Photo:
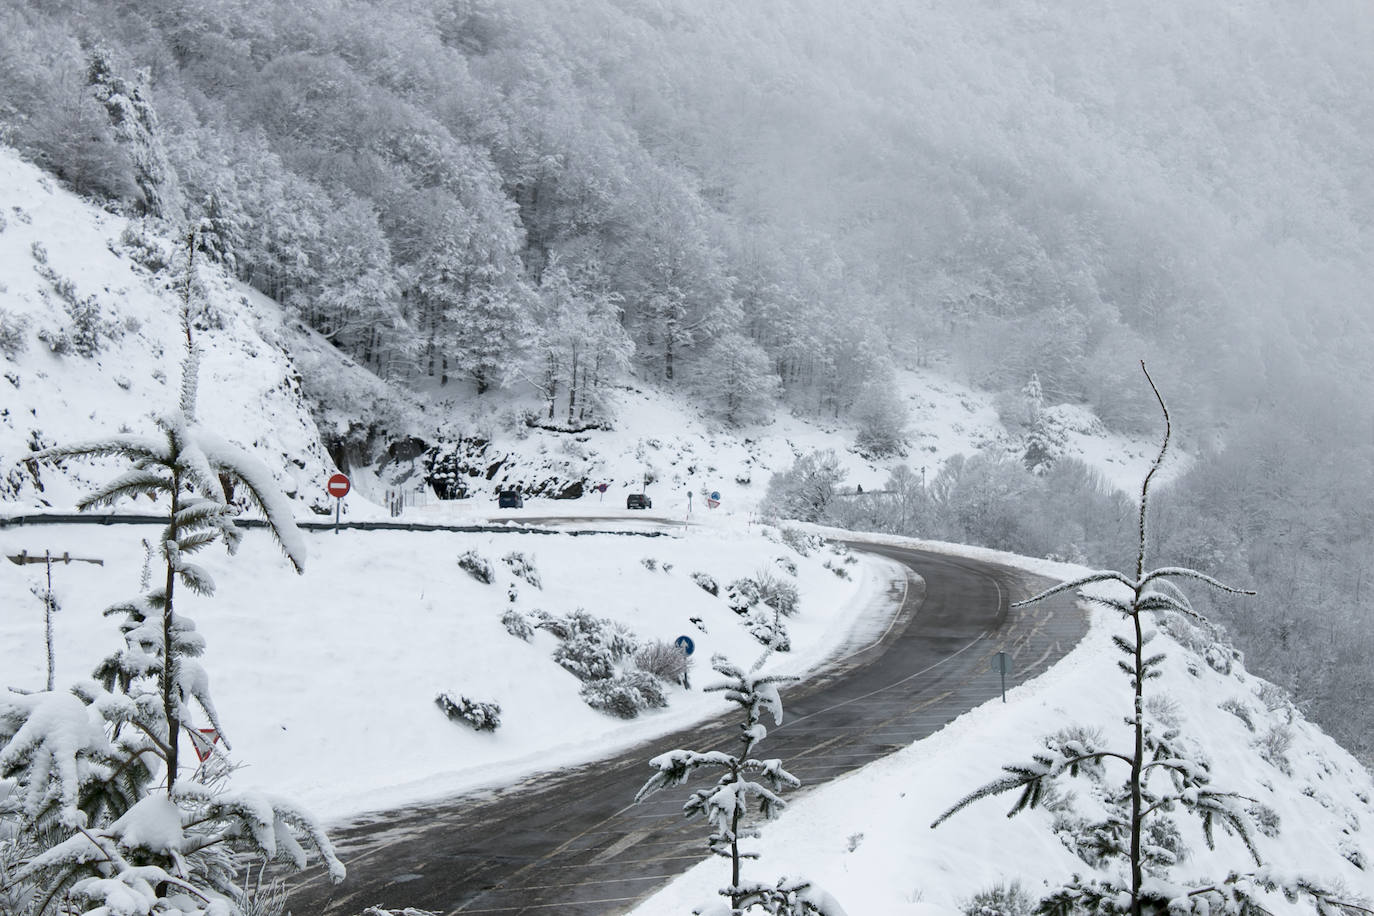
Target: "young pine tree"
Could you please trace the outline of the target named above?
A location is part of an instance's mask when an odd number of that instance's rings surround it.
[[[797,680],[791,677],[757,675],[758,665],[746,672],[719,655],[713,658],[713,669],[728,680],[705,687],[709,691],[723,691],[726,700],[738,706],[742,715],[740,727],[741,754],[735,756],[721,751],[701,752],[677,749],[650,759],[650,766],[657,771],[636,794],[637,803],[661,789],[682,785],[700,769],[721,771],[713,785],[693,791],[683,808],[687,817],[703,814],[715,829],[707,840],[711,853],[731,860],[731,884],[720,891],[730,905],[693,911],[711,916],[737,916],[753,911],[785,916],[844,916],[844,910],[826,893],[807,881],[783,878],[774,884],[745,880],[740,872],[742,859],[757,858],[757,854],[741,850],[741,840],[759,836],[758,830],[747,822],[751,811],[751,799],[755,799],[759,816],[771,820],[785,804],[779,793],[785,788],[796,788],[801,782],[783,768],[780,759],[759,760],[750,755],[768,733],[761,720],[764,710],[780,725],[783,713],[777,685]]]
[[[1239,837],[1258,866],[1262,862],[1251,837],[1250,818],[1241,796],[1214,788],[1210,763],[1198,757],[1175,729],[1147,719],[1144,685],[1159,674],[1164,655],[1145,653],[1153,633],[1145,629],[1146,618],[1171,612],[1202,621],[1172,580],[1189,578],[1230,593],[1249,594],[1189,568],[1168,567],[1145,571],[1150,482],[1163,464],[1172,432],[1167,407],[1146,370],[1146,377],[1165,417],[1163,446],[1142,483],[1135,576],[1105,570],[1062,584],[1012,606],[1022,606],[1090,584],[1116,582],[1129,590],[1129,595],[1092,599],[1122,614],[1131,624],[1133,635],[1113,639],[1126,658],[1119,663],[1132,689],[1131,736],[1128,749],[1108,749],[1087,729],[1070,729],[1046,740],[1047,750],[1026,763],[1003,766],[1007,775],[971,792],[936,819],[932,828],[981,798],[1013,791],[1019,792],[1011,816],[1046,801],[1052,782],[1064,774],[1104,779],[1109,763],[1127,769],[1124,781],[1106,789],[1104,814],[1100,821],[1082,824],[1074,840],[1082,856],[1102,869],[1098,877],[1075,879],[1042,898],[1036,912],[1061,916],[1073,913],[1114,914],[1246,914],[1267,912],[1258,896],[1261,891],[1280,891],[1291,900],[1303,895],[1313,899],[1321,916],[1359,910],[1306,878],[1280,878],[1273,872],[1230,873],[1222,880],[1185,886],[1169,878],[1168,870],[1182,858],[1172,813],[1180,808],[1200,818],[1209,847],[1217,824]]]
[[[50,913],[237,916],[246,902],[234,877],[245,861],[277,861],[304,868],[307,846],[316,849],[337,882],[345,873],[322,829],[305,813],[281,799],[227,791],[221,774],[206,779],[203,768],[182,779],[180,736],[185,730],[203,753],[212,747],[192,726],[197,709],[220,731],[205,672],[196,660],[205,646],[192,621],[177,612],[178,585],[205,596],[214,592],[211,577],[188,558],[219,540],[233,552],[241,536],[227,492],[232,485],[259,509],[296,570],[302,571],[305,551],[288,503],[264,466],[195,422],[197,351],[191,339],[189,310],[183,313],[188,345],[179,410],[159,422],[161,437],[117,436],[91,443],[49,449],[36,456],[47,461],[111,456],[127,461],[130,468],[79,502],[83,509],[142,494],[167,500],[167,523],[158,546],[163,576],[145,596],[113,606],[106,614],[122,614],[125,647],[102,662],[93,681],[80,682],[70,691],[0,698],[0,778],[12,781],[12,792],[0,802],[0,845],[22,850],[23,860],[9,879],[33,889],[26,916]]]

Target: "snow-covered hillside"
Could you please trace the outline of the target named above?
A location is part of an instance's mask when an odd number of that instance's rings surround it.
[[[761,860],[746,864],[746,876],[757,881],[802,874],[833,895],[852,914],[945,916],[965,909],[975,895],[1016,883],[1032,898],[1093,869],[1071,851],[1075,817],[1101,815],[1103,782],[1085,777],[1060,779],[1058,799],[1008,819],[1017,792],[978,801],[932,830],[931,823],[971,791],[1004,775],[1001,766],[1028,763],[1043,746],[1041,738],[1076,728],[1099,731],[1107,747],[1130,753],[1131,689],[1116,663],[1122,657],[1111,638],[1131,634],[1119,614],[1098,609],[1093,614],[1090,633],[1066,659],[1039,678],[1008,691],[1007,703],[991,702],[961,717],[928,739],[794,800],[778,820],[762,826]],[[1369,772],[1283,698],[1282,690],[1246,671],[1241,659],[1187,625],[1161,628],[1149,648],[1168,655],[1160,678],[1147,681],[1147,719],[1180,730],[1195,757],[1210,763],[1213,788],[1238,793],[1260,825],[1254,839],[1267,873],[1282,881],[1305,875],[1367,907],[1374,893],[1374,783]],[[1197,819],[1177,814],[1184,863],[1175,870],[1182,881],[1218,880],[1257,869],[1241,841],[1218,826],[1211,851]],[[704,861],[633,911],[638,916],[691,912],[729,882],[728,862]],[[909,542],[1016,565],[1060,579],[1081,575],[1086,569],[976,549]],[[1312,905],[1271,893],[1261,895],[1273,914],[1311,913]],[[1118,785],[1125,775],[1121,763],[1108,763],[1106,784]]]
[[[1019,456],[1025,443],[1002,426],[992,398],[926,369],[899,372],[900,398],[909,410],[908,454],[873,462],[853,451],[854,428],[782,415],[764,425],[729,429],[678,398],[650,389],[625,385],[608,394],[612,428],[569,433],[527,427],[522,419],[531,402],[518,391],[466,398],[458,385],[415,394],[377,380],[260,294],[202,263],[207,303],[195,334],[204,353],[198,409],[202,419],[262,459],[303,509],[328,510],[323,483],[341,459],[356,485],[346,507],[356,518],[382,515],[390,494],[400,495],[426,519],[470,516],[474,506],[440,501],[429,484],[421,451],[444,442],[463,455],[464,489],[484,504],[502,487],[515,486],[547,496],[580,492],[602,504],[623,505],[625,494],[645,488],[660,509],[686,512],[688,495],[722,494],[722,514],[756,510],[770,476],[810,450],[834,449],[848,472],[846,485],[878,490],[893,466],[902,462],[932,478],[950,455],[985,450]],[[0,323],[6,396],[0,414],[0,506],[68,508],[99,474],[78,465],[42,469],[23,463],[32,450],[124,430],[143,432],[174,404],[184,346],[178,316],[180,305],[175,242],[141,223],[105,212],[65,191],[9,151],[0,149]],[[1107,433],[1081,408],[1058,408],[1062,454],[1079,456],[1127,489],[1149,462],[1150,445]],[[90,315],[88,340],[71,330],[82,312]],[[589,489],[600,482],[609,486],[604,496]]]
[[[211,555],[203,562],[220,586],[216,598],[184,598],[178,609],[197,620],[238,783],[292,796],[328,817],[458,791],[581,760],[720,711],[705,664],[697,665],[690,688],[669,687],[666,706],[623,721],[587,706],[579,679],[556,661],[558,620],[580,609],[628,628],[642,643],[691,636],[701,660],[718,651],[745,662],[762,648],[752,630],[770,621],[732,612],[726,594],[732,581],[773,577],[800,590],[798,614],[784,619],[792,651],[772,656],[770,670],[804,672],[881,620],[892,567],[782,535],[757,521],[768,477],[812,449],[835,449],[847,471],[846,486],[880,489],[897,462],[932,476],[949,456],[982,450],[1019,456],[1025,441],[1002,425],[995,400],[928,369],[897,373],[910,414],[908,454],[874,463],[853,451],[854,428],[781,415],[766,425],[728,429],[668,394],[627,384],[610,393],[611,428],[569,433],[527,427],[519,391],[466,400],[450,388],[407,394],[359,369],[270,301],[207,268],[208,306],[195,331],[203,351],[200,418],[266,462],[303,517],[332,508],[322,489],[339,456],[356,484],[344,507],[350,519],[386,517],[388,492],[406,495],[405,521],[547,527],[550,532],[309,532],[307,575],[297,577],[261,532],[251,532],[238,558]],[[25,463],[31,451],[123,430],[142,432],[175,403],[183,343],[177,317],[173,245],[69,195],[8,152],[0,151],[0,390],[0,506],[6,515],[68,508],[110,469],[71,461],[59,468]],[[1088,639],[1060,667],[917,745],[797,801],[783,820],[764,829],[762,873],[805,872],[857,913],[947,913],[997,882],[1017,880],[1030,892],[1084,867],[1052,829],[1068,808],[1004,820],[1005,800],[981,802],[932,833],[928,823],[962,795],[1035,750],[1037,737],[1080,723],[1117,737],[1124,714],[1110,639],[1115,623],[1099,616]],[[1217,782],[1265,804],[1282,830],[1257,842],[1267,861],[1369,893],[1372,847],[1362,830],[1374,813],[1370,775],[1239,662],[1181,630],[1214,664],[1160,634],[1171,655],[1151,714],[1176,721],[1214,764]],[[55,567],[57,683],[83,678],[120,637],[101,609],[135,592],[151,528],[82,526],[0,527],[0,553],[69,553],[105,562]],[[0,570],[0,688],[40,688],[45,672],[40,565]],[[1124,489],[1137,486],[1154,446],[1109,435],[1080,407],[1050,407],[1062,454],[1078,455]],[[421,452],[446,442],[486,470],[465,482],[472,499],[439,500],[427,482]],[[657,916],[709,898],[725,879],[710,861],[640,908]],[[501,704],[502,726],[490,735],[447,720],[434,701],[440,692]],[[1245,864],[1243,848],[1223,834],[1214,855],[1186,823],[1183,837],[1198,875]],[[506,486],[564,494],[580,484],[581,499],[532,498],[523,509],[498,510],[491,495]],[[466,553],[491,565],[493,582],[481,583],[457,561]],[[627,511],[624,496],[643,488],[655,500],[651,512]],[[573,537],[559,517],[616,532]],[[1054,576],[1075,569],[998,556]],[[1078,798],[1090,805],[1097,790],[1080,780]]]

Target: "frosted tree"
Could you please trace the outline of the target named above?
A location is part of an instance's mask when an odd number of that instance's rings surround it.
[[[731,425],[762,422],[769,418],[781,391],[781,384],[766,353],[755,343],[737,331],[727,331],[716,336],[710,348],[706,350],[692,367],[690,378],[692,390],[705,402],[705,406]]]
[[[799,457],[791,468],[776,474],[769,481],[765,502],[770,512],[778,517],[811,522],[819,521],[825,514],[845,476],[845,472],[833,450],[820,450]]]
[[[830,895],[803,879],[782,878],[773,884],[744,879],[741,868],[743,859],[757,858],[759,854],[741,849],[741,841],[759,836],[758,830],[748,822],[754,810],[763,820],[772,819],[786,804],[779,794],[786,788],[797,788],[801,781],[785,770],[780,759],[757,759],[751,755],[768,733],[761,719],[766,711],[777,725],[782,723],[783,709],[777,686],[797,678],[756,673],[766,655],[748,672],[719,655],[713,657],[713,669],[727,680],[705,687],[706,691],[722,691],[726,700],[736,705],[741,714],[739,739],[743,747],[738,755],[717,751],[702,752],[678,749],[653,757],[649,763],[656,772],[636,794],[636,803],[665,788],[677,787],[702,770],[720,771],[713,784],[693,791],[683,809],[686,817],[704,816],[714,829],[706,843],[713,854],[731,860],[731,883],[719,893],[730,902],[693,910],[702,916],[738,916],[752,911],[785,916],[844,916],[844,911]]]
[[[140,495],[167,500],[167,522],[158,545],[164,576],[141,598],[112,606],[106,613],[123,615],[124,648],[103,661],[92,679],[69,690],[0,699],[0,776],[15,788],[0,804],[0,821],[12,823],[27,856],[11,877],[34,888],[31,916],[51,913],[235,916],[244,897],[234,878],[245,856],[304,868],[308,846],[324,859],[333,880],[343,880],[344,870],[322,829],[305,813],[282,799],[227,791],[223,764],[207,779],[205,767],[183,780],[179,752],[184,730],[205,757],[217,752],[193,725],[198,711],[217,733],[223,734],[209,691],[209,677],[197,660],[205,645],[192,620],[176,612],[177,586],[207,596],[215,589],[209,574],[189,558],[216,541],[235,551],[242,534],[233,522],[239,510],[228,498],[232,486],[263,513],[269,530],[299,573],[306,553],[288,502],[263,465],[196,422],[197,355],[187,311],[182,312],[188,344],[179,410],[158,421],[161,437],[121,435],[94,442],[48,449],[35,456],[42,461],[112,457],[127,461],[129,468],[81,500],[82,510]]]
[[[1112,638],[1126,658],[1118,663],[1132,688],[1131,744],[1128,749],[1107,749],[1087,729],[1069,729],[1045,740],[1046,750],[1027,762],[1004,766],[1004,776],[969,793],[937,818],[932,828],[983,797],[1018,792],[1010,816],[1035,807],[1050,797],[1051,783],[1063,776],[1087,775],[1103,780],[1108,764],[1127,768],[1125,782],[1106,787],[1102,819],[1081,824],[1073,841],[1079,856],[1102,870],[1096,877],[1074,879],[1041,899],[1037,912],[1044,914],[1113,913],[1228,914],[1265,913],[1261,891],[1280,891],[1291,900],[1305,894],[1313,900],[1321,916],[1360,909],[1305,878],[1284,878],[1266,869],[1250,873],[1231,872],[1222,880],[1186,887],[1169,878],[1169,869],[1182,859],[1183,849],[1172,813],[1181,809],[1200,819],[1209,848],[1217,825],[1240,839],[1258,867],[1263,863],[1252,838],[1246,797],[1214,787],[1211,767],[1175,729],[1146,715],[1145,682],[1160,676],[1164,653],[1147,654],[1146,647],[1154,635],[1144,621],[1168,613],[1202,621],[1174,580],[1193,580],[1232,594],[1248,594],[1193,569],[1171,566],[1146,571],[1150,485],[1167,455],[1171,434],[1170,413],[1147,371],[1146,377],[1164,416],[1165,430],[1162,446],[1141,487],[1135,575],[1107,570],[1065,582],[1012,606],[1017,608],[1090,585],[1115,584],[1126,591],[1092,600],[1121,614],[1131,625],[1131,634]]]
[[[163,146],[155,110],[142,85],[131,82],[115,73],[109,52],[97,47],[91,54],[87,72],[87,81],[96,99],[106,110],[115,137],[129,148],[134,171],[134,176],[148,214],[173,220],[180,218],[182,202],[175,175]]]

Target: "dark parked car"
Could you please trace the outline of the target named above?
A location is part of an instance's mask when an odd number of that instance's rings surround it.
[[[652,508],[652,500],[645,494],[631,494],[627,496],[627,509],[648,509]]]
[[[500,492],[498,496],[498,504],[500,508],[522,508],[524,503],[522,493],[517,490],[506,490]]]

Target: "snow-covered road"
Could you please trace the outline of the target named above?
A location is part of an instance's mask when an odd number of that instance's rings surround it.
[[[298,885],[292,897],[293,910],[314,913],[355,913],[365,905],[415,906],[445,914],[543,912],[548,905],[567,915],[620,913],[702,858],[703,824],[682,821],[681,806],[685,791],[665,792],[638,806],[630,802],[649,772],[648,757],[674,747],[721,748],[735,741],[735,725],[722,718],[638,746],[607,760],[529,780],[506,789],[370,816],[332,831],[350,872],[348,882],[334,889],[316,879]],[[866,545],[862,548],[896,560],[920,575],[893,584],[900,611],[878,640],[831,665],[783,696],[787,714],[784,724],[772,730],[759,753],[780,759],[806,785],[817,786],[929,735],[961,713],[996,696],[1001,685],[988,666],[994,652],[1006,651],[1015,657],[1014,682],[1038,675],[1070,649],[1087,630],[1083,615],[1069,598],[1014,611],[1008,605],[1044,582],[1022,571],[978,561],[903,548]]]

